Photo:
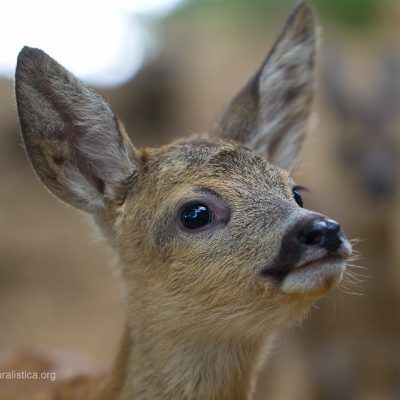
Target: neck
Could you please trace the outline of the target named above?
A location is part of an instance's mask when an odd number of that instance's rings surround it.
[[[114,398],[120,400],[172,399],[177,400],[185,399],[212,400],[242,400],[250,398],[254,383],[257,368],[266,343],[265,339],[259,343],[227,342],[209,345],[183,343],[177,339],[164,341],[157,334],[157,342],[148,336],[139,338],[132,329],[127,328],[122,344],[104,399]],[[163,343],[162,349],[159,343]]]

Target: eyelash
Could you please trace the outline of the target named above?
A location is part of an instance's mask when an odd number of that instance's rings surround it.
[[[312,192],[310,191],[312,190],[307,187],[299,185],[296,185],[292,187],[292,191],[297,191],[309,193]]]

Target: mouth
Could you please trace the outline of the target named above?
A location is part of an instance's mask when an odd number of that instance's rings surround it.
[[[341,281],[346,267],[345,264],[345,259],[342,257],[326,257],[303,265],[302,267],[296,268],[284,278],[279,289],[286,294],[292,294],[296,293],[316,295],[321,296],[329,291]]]
[[[294,264],[272,268],[267,268],[261,271],[261,277],[262,281],[272,283],[279,288],[280,291],[286,294],[306,294],[316,296],[320,296],[329,291],[341,281],[344,272],[346,268],[346,260],[351,253],[351,249],[346,246],[341,251],[333,255],[326,253],[322,254],[319,252],[313,254]]]
[[[265,279],[270,279],[274,280],[278,284],[282,282],[290,273],[301,271],[313,270],[317,270],[321,268],[327,264],[335,264],[339,262],[344,263],[345,257],[337,255],[333,256],[329,255],[325,255],[316,257],[306,260],[304,260],[293,265],[289,265],[278,268],[266,268],[261,271],[261,276]]]
[[[339,262],[340,262],[344,263],[345,259],[343,256],[338,256],[340,255],[332,256],[328,255],[323,257],[318,258],[298,264],[298,265],[293,268],[294,271],[310,269],[315,269],[322,268],[324,265],[329,264],[335,264]]]

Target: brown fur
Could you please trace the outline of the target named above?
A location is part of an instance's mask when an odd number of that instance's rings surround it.
[[[279,167],[289,168],[295,159],[304,136],[311,105],[315,46],[315,29],[313,15],[307,4],[301,2],[292,13],[270,56],[247,86],[252,94],[237,97],[214,129],[213,135],[193,136],[159,148],[135,149],[104,100],[40,50],[25,48],[19,56],[16,77],[16,96],[22,132],[28,154],[38,175],[52,192],[65,201],[92,214],[101,231],[119,255],[128,308],[126,335],[112,373],[99,381],[89,380],[87,386],[81,378],[55,387],[39,399],[202,399],[229,400],[250,398],[257,368],[274,334],[301,319],[315,300],[328,291],[340,280],[342,275],[328,271],[319,274],[307,272],[298,278],[279,282],[272,279],[261,279],[261,271],[274,265],[286,233],[298,222],[317,214],[298,207],[292,193],[293,181],[288,172]],[[185,231],[179,224],[179,209],[189,200],[213,205],[216,218],[207,230],[195,233]],[[257,154],[254,150],[268,157],[268,161]]]

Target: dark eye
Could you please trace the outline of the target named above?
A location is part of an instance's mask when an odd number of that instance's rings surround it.
[[[304,204],[303,199],[298,189],[294,188],[293,191],[293,195],[296,202],[300,207],[303,207]]]
[[[207,206],[203,204],[194,204],[185,208],[182,212],[180,218],[182,225],[186,228],[192,230],[201,228],[207,225],[212,222],[213,215],[211,209]]]

